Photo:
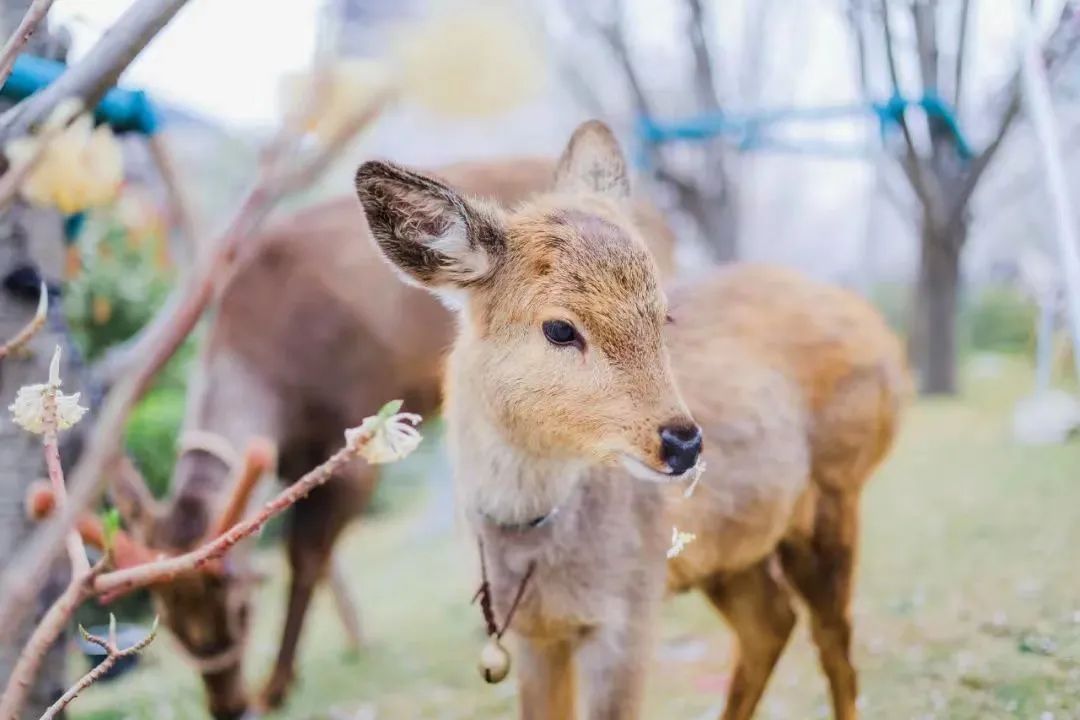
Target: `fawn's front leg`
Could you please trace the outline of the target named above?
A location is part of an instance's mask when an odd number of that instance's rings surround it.
[[[517,673],[520,689],[520,715],[523,720],[573,720],[576,716],[575,704],[576,693],[573,649],[569,641],[542,642],[526,638],[519,638],[516,661],[518,668]]]
[[[582,696],[587,720],[637,720],[642,714],[645,681],[651,647],[648,628],[643,625],[618,628],[601,627],[591,632],[579,645],[576,657],[584,687]]]

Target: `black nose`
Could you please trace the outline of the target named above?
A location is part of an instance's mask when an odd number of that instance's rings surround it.
[[[702,449],[702,438],[700,428],[694,424],[674,424],[661,427],[659,431],[661,439],[661,452],[662,458],[674,475],[680,475],[696,465]]]

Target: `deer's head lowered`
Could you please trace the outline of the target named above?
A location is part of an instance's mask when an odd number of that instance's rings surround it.
[[[153,583],[150,588],[159,615],[203,677],[212,714],[221,720],[241,717],[249,705],[242,678],[242,656],[247,630],[254,575],[230,553],[218,560],[191,571]],[[231,470],[231,481],[219,503],[208,502],[206,497],[197,497],[198,483],[189,483],[165,504],[154,499],[139,472],[130,461],[123,457],[110,467],[110,496],[122,516],[127,530],[117,532],[111,541],[111,558],[114,569],[132,568],[167,557],[179,555],[217,538],[241,520],[257,482],[274,464],[274,449],[268,442],[256,438],[248,447],[240,463]],[[77,527],[86,544],[103,550],[107,542],[101,519],[87,513],[78,519]],[[56,501],[47,482],[33,485],[28,502],[31,514],[38,517],[49,515]],[[207,471],[227,476],[226,460],[202,449],[190,453],[182,461],[206,464]]]
[[[555,190],[508,212],[461,196],[438,181],[383,162],[367,162],[357,170],[357,189],[373,235],[386,258],[411,282],[429,288],[461,312],[460,331],[448,366],[448,410],[457,465],[479,466],[489,474],[508,474],[513,458],[572,467],[599,463],[622,464],[640,479],[663,481],[685,475],[698,461],[702,440],[674,382],[662,334],[668,316],[656,266],[629,214],[630,190],[624,158],[609,128],[596,121],[583,124],[574,134],[557,167]],[[539,508],[499,506],[487,488],[487,511],[525,515]]]

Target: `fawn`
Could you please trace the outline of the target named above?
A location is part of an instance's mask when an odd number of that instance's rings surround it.
[[[607,126],[592,120],[575,131],[557,167],[555,191],[507,211],[480,200],[465,198],[441,182],[383,162],[366,162],[356,172],[357,192],[377,246],[407,282],[426,287],[460,310],[459,330],[448,361],[445,411],[458,494],[487,566],[495,614],[506,618],[515,595],[528,583],[510,627],[516,640],[521,715],[525,718],[574,718],[579,705],[588,719],[639,717],[658,603],[666,591],[702,590],[729,623],[736,638],[737,661],[723,718],[750,718],[795,623],[793,594],[805,601],[838,719],[856,718],[856,675],[851,660],[850,600],[857,545],[860,490],[891,444],[908,381],[899,343],[872,307],[846,292],[773,267],[725,267],[700,280],[663,293],[654,262],[626,209],[629,186],[623,153]],[[665,564],[671,526],[695,533],[698,539]],[[690,498],[682,497],[703,456],[711,466]]]
[[[357,423],[388,399],[403,397],[409,410],[425,414],[436,410],[441,400],[442,355],[454,336],[450,313],[427,293],[401,284],[366,237],[364,215],[354,198],[344,198],[306,209],[282,220],[249,243],[222,288],[188,397],[185,440],[166,501],[155,501],[129,462],[112,474],[112,494],[130,532],[118,564],[137,564],[161,553],[178,554],[196,547],[240,518],[258,477],[242,471],[244,448],[256,436],[273,442],[280,477],[292,482],[340,446],[344,429]],[[238,548],[229,554],[223,572],[188,575],[151,589],[163,619],[203,677],[211,713],[218,719],[239,718],[250,705],[242,670],[253,576]],[[296,653],[306,613],[317,583],[325,577],[335,542],[349,522],[361,512],[376,484],[375,468],[360,462],[292,508],[286,530],[287,555],[292,574],[284,626],[275,664],[254,705],[274,708],[285,701],[294,677]],[[492,161],[455,163],[432,171],[456,189],[508,206],[551,188],[555,159],[523,157]],[[662,267],[672,266],[673,237],[656,208],[640,198],[632,209]],[[99,542],[100,532],[87,517],[87,542]]]

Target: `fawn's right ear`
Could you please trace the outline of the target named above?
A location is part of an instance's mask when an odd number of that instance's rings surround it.
[[[498,211],[468,201],[440,182],[389,163],[370,161],[361,165],[356,174],[356,188],[374,238],[385,257],[413,283],[435,290],[455,290],[481,281],[489,276],[505,249],[505,237]]]

